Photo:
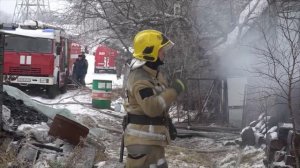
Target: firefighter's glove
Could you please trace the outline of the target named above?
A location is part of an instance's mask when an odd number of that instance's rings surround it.
[[[176,90],[177,94],[179,94],[184,91],[185,91],[185,86],[183,82],[181,80],[178,79],[174,80],[171,84],[171,88],[174,88]]]

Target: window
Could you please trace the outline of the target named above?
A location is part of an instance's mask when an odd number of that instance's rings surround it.
[[[52,53],[52,40],[50,39],[39,38],[35,38],[19,36],[7,35],[5,41],[5,50],[8,51],[25,52],[29,52],[48,53]]]

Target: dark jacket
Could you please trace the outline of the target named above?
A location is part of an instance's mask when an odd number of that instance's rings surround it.
[[[87,60],[86,60],[84,56],[82,59],[77,58],[75,62],[74,63],[73,73],[77,75],[78,76],[82,76],[87,74],[88,64]]]

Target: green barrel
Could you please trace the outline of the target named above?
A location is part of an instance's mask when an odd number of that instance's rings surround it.
[[[93,80],[92,95],[92,106],[96,108],[105,109],[109,109],[111,104],[112,88],[112,81],[110,80]]]

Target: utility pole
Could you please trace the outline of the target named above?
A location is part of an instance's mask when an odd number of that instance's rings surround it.
[[[13,16],[13,22],[22,22],[26,20],[33,20],[46,21],[47,17],[48,15],[49,17],[50,9],[50,5],[49,0],[16,0],[16,3]]]

